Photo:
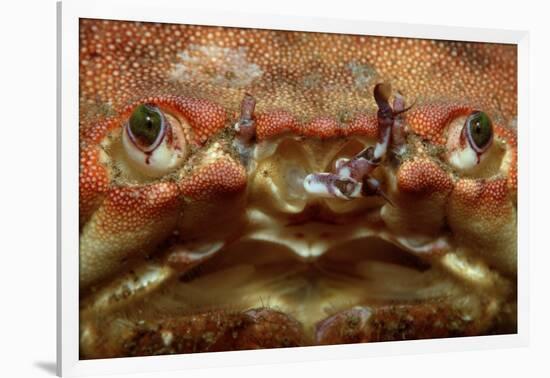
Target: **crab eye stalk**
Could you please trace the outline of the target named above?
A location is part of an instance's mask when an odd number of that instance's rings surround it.
[[[122,142],[125,154],[131,166],[145,176],[155,178],[165,175],[181,165],[188,152],[185,136],[179,120],[175,117],[164,113],[157,106],[150,104],[141,104],[136,107],[123,127]]]
[[[491,144],[493,137],[493,129],[491,120],[486,113],[479,111],[475,111],[469,115],[465,122],[464,129],[469,145],[478,153],[481,153],[488,149]]]

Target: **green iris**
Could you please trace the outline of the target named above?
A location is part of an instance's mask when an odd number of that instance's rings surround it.
[[[474,144],[474,148],[481,150],[485,149],[492,140],[493,132],[492,122],[486,113],[480,111],[476,111],[471,114],[466,121],[466,126],[468,129],[468,134],[470,138],[470,142]]]
[[[156,107],[149,105],[139,105],[133,112],[129,120],[129,127],[132,134],[139,143],[144,146],[151,146],[157,139],[161,131],[162,125],[162,120],[160,112]]]

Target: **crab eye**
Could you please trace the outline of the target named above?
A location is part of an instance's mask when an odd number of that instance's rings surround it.
[[[476,152],[481,153],[485,151],[491,144],[493,137],[493,129],[491,120],[486,113],[479,111],[475,111],[468,116],[465,123],[464,130],[469,144]]]
[[[152,147],[162,137],[161,133],[165,132],[165,123],[163,117],[158,108],[151,105],[139,105],[133,112],[129,120],[129,134],[136,144],[146,150]]]
[[[487,168],[487,164],[480,164],[484,161],[488,161],[489,157],[495,156],[495,149],[491,148],[494,135],[492,122],[488,115],[481,111],[473,111],[467,116],[459,116],[448,125],[447,132],[447,141],[446,146],[448,162],[458,170],[464,172],[470,172],[478,166]]]
[[[163,176],[181,165],[188,151],[185,137],[179,118],[163,113],[159,107],[151,104],[143,104],[136,107],[123,127],[122,142],[126,157],[132,167],[142,174],[152,178]]]

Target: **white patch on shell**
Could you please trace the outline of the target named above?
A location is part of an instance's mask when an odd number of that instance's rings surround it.
[[[174,80],[182,83],[195,82],[209,83],[213,85],[236,88],[243,88],[249,85],[256,79],[262,76],[263,72],[258,65],[250,62],[247,57],[247,47],[231,48],[190,44],[188,48],[178,54],[179,62],[175,63],[169,76]]]
[[[376,70],[371,66],[367,64],[362,64],[355,61],[348,62],[347,68],[349,69],[355,85],[357,89],[363,89],[369,86],[371,83],[377,76]]]

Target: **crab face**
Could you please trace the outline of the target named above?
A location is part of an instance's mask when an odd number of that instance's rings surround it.
[[[81,358],[96,358],[476,335],[515,331],[516,255],[516,135],[511,125],[515,118],[515,49],[509,46],[303,33],[83,20],[81,26],[80,230]]]

